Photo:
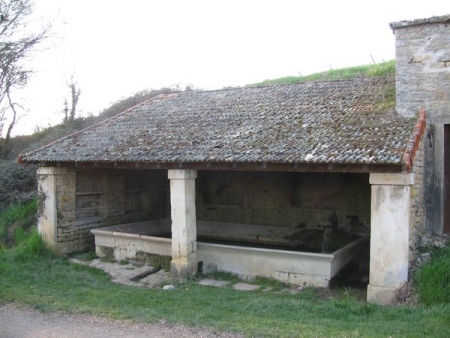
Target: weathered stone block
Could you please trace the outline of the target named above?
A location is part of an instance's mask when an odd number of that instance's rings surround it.
[[[388,287],[369,285],[367,291],[367,302],[383,305],[388,305],[395,304],[397,300],[396,297],[397,293],[401,288],[404,285],[402,284],[395,287]]]
[[[173,257],[170,266],[170,270],[172,278],[186,278],[194,276],[198,270],[198,263],[197,259],[196,254],[192,254],[189,258],[183,257],[174,259]]]

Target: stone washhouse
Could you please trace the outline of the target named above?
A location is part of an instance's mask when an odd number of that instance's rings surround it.
[[[203,271],[222,270],[246,276],[264,276],[299,285],[328,286],[331,278],[356,255],[367,253],[370,271],[367,297],[370,302],[388,304],[394,302],[398,291],[409,280],[409,272],[421,237],[427,234],[442,236],[450,230],[450,165],[450,15],[390,24],[396,38],[396,77],[363,78],[205,91],[192,91],[158,96],[113,117],[27,154],[19,155],[20,164],[38,163],[39,197],[41,204],[38,228],[48,245],[60,254],[87,250],[95,245],[98,256],[112,255],[117,259],[168,259],[172,276],[184,278],[195,274],[200,267]]]

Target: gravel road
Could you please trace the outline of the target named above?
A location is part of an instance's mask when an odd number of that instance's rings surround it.
[[[215,337],[232,338],[241,336],[228,333],[216,332],[202,328],[194,328],[181,325],[170,325],[162,322],[155,324],[138,324],[125,321],[114,320],[87,315],[79,315],[67,314],[59,312],[49,312],[45,313],[29,308],[23,307],[13,304],[4,304],[0,306],[0,338],[83,338],[87,337],[92,338],[105,338],[126,337],[130,338],[153,337]]]

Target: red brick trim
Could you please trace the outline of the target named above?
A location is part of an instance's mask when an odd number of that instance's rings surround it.
[[[415,126],[413,133],[407,146],[403,156],[405,164],[405,168],[407,172],[411,172],[412,167],[414,159],[420,143],[422,137],[425,131],[426,127],[426,111],[423,109],[420,113],[419,119]]]

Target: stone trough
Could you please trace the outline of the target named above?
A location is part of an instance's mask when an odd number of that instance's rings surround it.
[[[204,273],[216,270],[229,272],[249,277],[261,276],[275,279],[295,285],[308,285],[320,287],[328,287],[331,278],[337,274],[341,268],[353,259],[362,245],[368,245],[368,236],[352,236],[330,246],[332,253],[320,253],[323,235],[323,230],[289,228],[242,224],[215,222],[197,220],[197,258],[202,264]],[[96,254],[101,257],[111,255],[117,260],[134,259],[146,254],[165,256],[170,259],[172,250],[171,243],[171,219],[166,219],[155,220],[110,226],[90,230],[95,235]]]

